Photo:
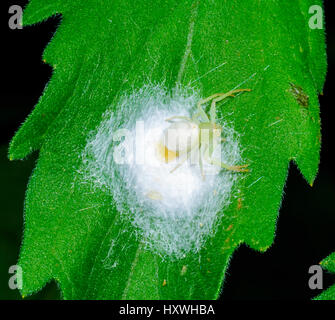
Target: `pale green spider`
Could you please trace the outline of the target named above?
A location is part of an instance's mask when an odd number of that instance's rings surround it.
[[[216,121],[216,104],[228,97],[234,97],[235,93],[247,91],[251,91],[251,89],[236,89],[225,93],[219,93],[212,95],[205,99],[200,100],[197,105],[197,111],[191,118],[183,116],[175,116],[165,120],[172,123],[165,132],[170,134],[168,140],[166,135],[164,142],[159,145],[159,151],[161,158],[168,162],[177,158],[179,159],[177,166],[170,171],[173,172],[184,163],[196,148],[199,152],[199,164],[202,175],[204,176],[203,169],[203,160],[210,164],[217,166],[230,171],[241,172],[248,172],[247,165],[229,165],[218,160],[212,157],[214,151],[218,144],[225,140],[221,138],[222,128]],[[211,102],[209,117],[201,106]],[[206,141],[201,135],[207,134]]]

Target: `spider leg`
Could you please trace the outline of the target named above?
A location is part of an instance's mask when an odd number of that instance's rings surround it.
[[[188,156],[190,152],[189,150],[184,157],[181,159],[180,160],[176,166],[169,172],[172,173],[176,170],[188,159]]]
[[[229,171],[240,172],[249,172],[249,169],[245,169],[249,166],[248,165],[234,166],[228,165],[222,162],[215,159],[208,159],[211,164],[218,166]]]
[[[215,123],[216,121],[216,103],[221,101],[230,96],[230,97],[234,97],[234,93],[242,92],[247,91],[251,91],[251,89],[234,89],[236,90],[232,90],[226,93],[219,93],[215,95],[212,99],[212,101],[210,111],[210,118],[212,123]]]
[[[202,148],[204,153],[206,150],[206,148],[203,148],[201,145],[199,152],[199,163],[201,175],[203,179],[204,180],[205,180],[205,176],[203,166],[202,152]]]
[[[193,115],[193,118],[192,116],[193,121],[198,121],[199,116],[201,118],[203,122],[209,122],[209,119],[205,111],[203,110],[202,105],[204,100],[200,100],[197,105],[197,108],[198,112]]]
[[[215,94],[214,94],[204,99],[201,99],[198,103],[198,107],[209,102],[215,98],[220,96],[225,93],[217,93]]]
[[[164,120],[168,122],[173,122],[175,120],[182,120],[190,122],[192,122],[192,119],[188,117],[184,116],[175,116],[171,117],[167,119]]]
[[[229,171],[242,172],[249,172],[249,170],[244,168],[247,168],[249,165],[234,166],[230,165],[227,164],[211,157],[211,154],[205,152],[207,148],[207,146],[204,150],[204,159],[209,163],[216,166]]]
[[[204,99],[202,99],[198,102],[197,107],[198,113],[194,115],[193,119],[196,118],[201,117],[204,122],[209,122],[209,119],[207,115],[203,109],[202,106],[203,105],[218,97],[222,96],[225,93],[216,93]]]
[[[229,96],[234,97],[234,95],[233,94],[227,95],[229,94],[222,94],[222,95],[212,100],[211,106],[209,111],[211,123],[216,123],[216,103],[223,100],[224,99]]]

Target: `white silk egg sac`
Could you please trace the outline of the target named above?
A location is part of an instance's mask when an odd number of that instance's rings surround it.
[[[115,105],[107,109],[96,129],[91,132],[82,155],[81,180],[92,187],[93,192],[104,192],[123,219],[128,219],[133,226],[135,234],[147,249],[164,257],[180,259],[190,252],[196,252],[200,250],[207,238],[214,234],[219,222],[231,200],[233,187],[239,176],[232,171],[214,169],[215,174],[202,176],[198,164],[192,165],[186,160],[178,169],[173,171],[182,155],[193,149],[193,145],[199,145],[199,126],[192,121],[178,121],[168,120],[177,116],[179,120],[191,118],[201,97],[199,93],[190,88],[176,88],[168,91],[163,85],[148,84],[139,89],[124,94],[116,99]],[[239,143],[239,136],[230,125],[220,122],[225,140],[218,156],[226,163],[233,165],[241,163],[242,159]],[[138,163],[134,154],[126,154],[124,164],[116,163],[113,155],[114,149],[124,145],[125,152],[129,150],[144,153],[144,162]],[[128,133],[123,141],[114,141],[115,133],[122,129]],[[144,132],[138,135],[138,121],[141,121]]]

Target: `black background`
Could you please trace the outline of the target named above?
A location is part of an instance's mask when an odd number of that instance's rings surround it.
[[[228,300],[237,299],[257,300],[262,299],[309,299],[321,292],[308,288],[308,270],[311,265],[317,264],[328,255],[335,251],[335,239],[334,235],[335,225],[335,182],[333,140],[335,129],[333,102],[334,96],[334,55],[335,51],[334,34],[334,22],[331,17],[330,0],[326,0],[325,5],[328,60],[328,74],[323,96],[320,96],[322,125],[322,145],[320,171],[313,188],[308,185],[293,164],[291,165],[283,202],[277,226],[276,238],[273,246],[265,253],[261,254],[243,245],[234,253],[225,281],[225,289],[220,299]],[[2,83],[0,87],[1,98],[0,117],[0,175],[1,179],[0,190],[1,201],[0,222],[0,299],[20,299],[19,293],[8,288],[8,268],[17,262],[23,227],[23,207],[26,185],[37,158],[36,152],[25,161],[9,162],[6,157],[9,141],[35,105],[51,75],[51,68],[41,62],[42,52],[51,39],[60,21],[60,17],[54,17],[41,24],[21,30],[11,30],[8,26],[8,9],[10,5],[17,4],[24,7],[28,1],[9,1],[3,5],[1,23],[1,67]],[[55,299],[60,297],[56,286],[52,281],[39,293],[30,298],[37,299]],[[328,287],[335,282],[335,275],[324,273],[324,288]]]

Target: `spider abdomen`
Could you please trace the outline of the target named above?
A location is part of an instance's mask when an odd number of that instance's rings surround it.
[[[191,150],[193,146],[198,145],[199,141],[199,128],[197,124],[192,122],[182,121],[178,121],[180,122],[175,122],[170,125],[164,132],[164,144],[168,150],[179,153],[183,153]]]

